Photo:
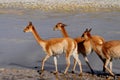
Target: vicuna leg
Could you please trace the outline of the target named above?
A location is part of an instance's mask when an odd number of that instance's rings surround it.
[[[108,60],[107,58],[104,66],[107,71],[113,76],[114,76],[114,73],[111,71],[112,70],[107,67],[110,61],[110,57]]]
[[[103,61],[103,72],[106,72],[106,68],[104,67],[106,60],[105,59],[101,61]]]
[[[81,62],[78,57],[78,54],[77,53],[73,53],[73,56],[78,63],[80,70],[80,76],[82,73],[82,69]]]
[[[57,64],[57,60],[56,56],[54,56],[54,60],[55,68],[55,73],[59,72],[58,71]]]
[[[89,63],[87,56],[84,56],[84,58],[91,71],[93,74],[94,72]]]
[[[42,72],[44,69],[44,64],[46,60],[51,56],[47,55],[46,55],[42,61]]]
[[[77,62],[75,58],[74,59],[74,63],[72,71],[72,73],[74,73],[76,66]]]
[[[109,65],[110,65],[110,69],[112,72],[112,59],[111,59]]]
[[[100,56],[98,57],[102,60],[103,64],[103,72],[107,71],[106,70],[104,66],[106,61],[106,59],[104,59]]]
[[[66,57],[66,60],[67,66],[64,72],[64,74],[66,74],[70,65],[70,55]]]

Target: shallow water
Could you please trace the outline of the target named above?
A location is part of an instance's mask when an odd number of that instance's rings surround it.
[[[119,34],[120,36],[120,12],[116,10],[110,11],[111,10],[103,11],[73,11],[69,12],[49,11],[41,11],[41,9],[35,9],[15,8],[0,8],[0,67],[21,67],[32,68],[35,66],[41,66],[41,61],[42,59],[45,55],[43,51],[39,45],[36,42],[32,34],[30,33],[24,33],[23,30],[26,25],[27,27],[28,22],[31,21],[32,21],[38,32],[43,39],[47,39],[55,37],[62,37],[60,32],[58,31],[53,31],[53,27],[59,22],[62,22],[68,25],[66,28],[70,36],[74,38],[74,37],[81,36],[82,32],[87,28],[92,28],[92,34],[96,34],[101,36],[105,38],[105,40],[118,40],[120,39]],[[101,71],[102,69],[102,63],[96,54],[93,52],[92,54],[88,56],[89,61],[93,69],[97,71]],[[65,62],[64,55],[63,55],[58,58],[58,68],[63,71],[65,68]],[[52,57],[46,62],[45,67],[48,70],[54,70],[53,58]],[[113,60],[113,72],[118,73],[120,73],[119,60]],[[90,71],[83,59],[82,55],[79,55],[80,59],[82,62],[83,67],[83,71]],[[71,58],[71,63],[73,66],[73,61]],[[78,66],[76,70],[79,70]]]

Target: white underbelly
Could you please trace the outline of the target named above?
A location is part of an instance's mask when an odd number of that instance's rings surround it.
[[[51,49],[52,53],[52,55],[59,55],[64,53],[64,48],[62,47],[55,47]]]

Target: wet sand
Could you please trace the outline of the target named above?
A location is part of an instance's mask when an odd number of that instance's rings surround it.
[[[41,74],[42,75],[38,74],[37,70],[31,69],[27,69],[23,68],[25,69],[21,68],[23,69],[13,68],[1,68],[0,71],[0,80],[120,80],[120,76],[116,76],[115,78],[110,76],[106,74],[107,75],[103,74],[96,74],[92,75],[91,73],[83,72],[82,76],[79,76],[78,73],[70,73],[70,72],[65,75],[61,72],[55,75],[55,74],[49,71],[45,71]]]

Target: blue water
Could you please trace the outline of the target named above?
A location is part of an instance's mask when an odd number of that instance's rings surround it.
[[[43,8],[42,9],[38,8],[24,8],[26,7],[20,8],[16,7],[18,8],[13,7],[14,5],[11,7],[5,7],[0,8],[0,67],[15,67],[32,68],[35,66],[41,66],[41,61],[42,59],[45,55],[42,49],[37,43],[31,33],[24,33],[23,30],[27,25],[29,21],[32,21],[38,32],[43,39],[47,39],[55,37],[62,37],[61,33],[58,31],[53,31],[53,27],[59,22],[62,22],[68,25],[66,28],[70,36],[74,38],[78,36],[81,36],[82,32],[87,28],[92,28],[92,34],[100,35],[101,36],[105,38],[105,40],[119,40],[120,38],[120,13],[119,9],[113,9],[109,8],[101,9],[97,9],[89,8],[88,10],[81,8],[83,9],[77,10],[70,10],[70,9],[66,11],[66,9],[62,10],[53,8],[54,9],[47,8],[47,10]],[[102,63],[96,54],[93,52],[92,54],[88,56],[89,61],[93,69],[97,71],[101,71],[102,69]],[[58,58],[58,65],[59,70],[64,70],[65,68],[65,60],[64,55],[63,55]],[[45,63],[45,68],[49,70],[54,70],[53,58],[52,57]],[[120,64],[119,60],[113,60],[113,72],[118,73],[120,73],[119,69],[120,67],[119,62]],[[90,71],[85,62],[82,56],[83,55],[79,55],[80,59],[82,62],[83,67],[83,71]],[[73,60],[71,57],[71,63],[73,66]],[[76,70],[79,70],[78,66]],[[48,3],[51,1],[47,0],[49,1]],[[75,3],[77,2],[72,2]]]

